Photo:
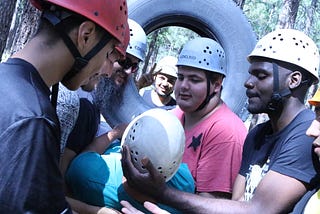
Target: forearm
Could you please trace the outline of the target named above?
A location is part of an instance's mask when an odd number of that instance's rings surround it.
[[[242,202],[234,201],[226,199],[216,199],[204,197],[194,194],[179,191],[175,189],[166,187],[162,194],[157,197],[160,203],[166,204],[175,208],[179,210],[183,213],[194,213],[198,214],[217,213],[224,214],[222,213],[230,214],[234,213],[238,214],[245,213],[245,214],[250,213],[254,213],[250,202]]]
[[[110,134],[111,130],[110,132],[104,134],[100,136],[95,138],[86,148],[85,151],[94,151],[100,154],[103,154],[106,149],[110,144],[112,141],[116,139],[116,138],[111,132]]]

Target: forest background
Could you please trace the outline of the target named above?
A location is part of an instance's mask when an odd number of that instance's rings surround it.
[[[258,39],[269,32],[279,28],[292,28],[300,30],[304,32],[312,38],[320,49],[320,17],[319,0],[233,0],[238,7],[240,7],[251,25]],[[0,29],[0,51],[1,61],[6,60],[10,55],[23,47],[32,36],[36,29],[40,14],[41,13],[30,5],[29,0],[0,0],[0,23],[2,27]],[[177,56],[185,42],[197,36],[198,35],[188,29],[177,27],[160,28],[148,34],[148,50],[147,57],[145,61],[137,75],[139,76],[150,70],[150,67],[162,57],[169,54],[175,56]],[[266,119],[263,115],[251,115],[250,120],[251,126]],[[319,85],[315,85],[309,92],[308,98],[312,96]]]

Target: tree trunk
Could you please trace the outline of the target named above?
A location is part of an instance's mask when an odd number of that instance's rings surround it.
[[[312,0],[310,8],[307,9],[306,20],[306,26],[304,32],[307,34],[311,33],[310,32],[311,27],[313,24],[314,20],[313,18],[316,11],[318,0]]]
[[[242,10],[245,3],[245,0],[234,0],[234,1],[238,7],[239,6]]]
[[[306,15],[306,25],[304,31],[307,35],[310,35],[310,31],[311,27],[313,24],[314,20],[313,18],[316,11],[318,0],[312,0],[310,7],[306,10],[307,14]],[[312,97],[315,93],[317,91],[318,85],[312,85],[309,90],[307,96],[307,100],[312,98]],[[311,108],[311,107],[307,101],[306,104],[306,105]]]
[[[144,61],[145,62],[141,72],[140,76],[145,73],[149,71],[148,66],[151,56],[154,55],[156,56],[157,55],[153,53],[158,49],[157,43],[157,39],[159,34],[160,29],[157,29],[157,30],[153,32],[149,45],[148,50],[146,57]],[[154,59],[150,61],[154,61],[156,59]]]
[[[279,15],[279,21],[277,27],[278,28],[283,29],[290,28],[294,28],[295,23],[299,6],[300,2],[300,0],[284,0],[283,3],[283,7]]]
[[[40,12],[30,4],[28,0],[17,0],[17,4],[12,21],[9,33],[7,39],[5,49],[2,55],[2,60],[5,60],[15,52],[21,49],[32,36],[37,29],[40,17]]]
[[[0,32],[0,56],[1,56],[5,48],[7,39],[9,32],[12,18],[15,10],[16,0],[4,0],[0,1],[0,9],[1,13],[0,17],[0,27],[1,25]]]

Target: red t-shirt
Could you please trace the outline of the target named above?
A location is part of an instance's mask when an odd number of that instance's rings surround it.
[[[183,158],[183,162],[187,163],[195,180],[196,186],[196,190],[199,192],[212,192],[214,191],[227,192],[231,193],[233,185],[240,168],[242,155],[243,144],[248,131],[240,118],[228,108],[226,104],[222,104],[214,113],[204,120],[200,122],[190,130],[185,130],[186,139],[185,150]],[[184,114],[178,107],[172,111],[183,124],[184,118]]]

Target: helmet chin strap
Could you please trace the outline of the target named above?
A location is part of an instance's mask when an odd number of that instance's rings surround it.
[[[61,18],[58,17],[60,16],[51,11],[47,10],[43,12],[43,17],[47,19],[57,30],[62,38],[65,44],[73,56],[75,60],[75,61],[71,70],[63,77],[63,81],[65,81],[69,80],[73,77],[84,67],[88,64],[89,60],[97,54],[111,39],[111,35],[107,33],[105,34],[95,47],[91,48],[93,49],[83,57],[81,55],[74,43],[73,43],[71,39],[66,33],[64,29],[64,26],[60,24],[63,19],[71,15],[62,11],[60,15],[61,16],[65,16]]]
[[[88,53],[83,57],[81,55],[74,43],[73,43],[71,39],[66,33],[64,30],[64,27],[60,24],[63,19],[68,17],[71,15],[67,13],[62,11],[60,13],[60,17],[59,15],[54,13],[53,11],[45,10],[43,13],[43,17],[49,21],[57,30],[62,38],[65,44],[73,56],[75,60],[73,66],[68,73],[64,76],[62,81],[68,81],[78,73],[80,72],[80,70],[88,64],[89,60],[97,54],[111,39],[111,35],[107,33],[106,33],[94,48]],[[58,83],[52,86],[51,101],[52,105],[56,108],[58,95],[59,83]]]
[[[283,97],[285,97],[291,94],[291,91],[287,88],[283,90],[280,93],[279,88],[279,72],[278,65],[274,63],[272,63],[273,65],[273,93],[270,101],[267,106],[268,110],[272,111],[272,112],[277,110],[283,107]]]
[[[202,110],[209,102],[216,94],[216,92],[212,92],[214,93],[210,94],[210,82],[209,77],[206,73],[207,83],[207,94],[205,99],[202,103],[195,111],[196,112]]]

